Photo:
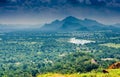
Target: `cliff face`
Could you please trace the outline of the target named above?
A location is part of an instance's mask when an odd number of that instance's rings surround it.
[[[118,63],[115,63],[109,66],[109,69],[120,69],[120,62],[116,62]]]

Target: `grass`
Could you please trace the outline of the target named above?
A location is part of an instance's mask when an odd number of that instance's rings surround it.
[[[115,48],[120,48],[120,44],[108,43],[104,44],[100,44],[101,46],[105,46]]]
[[[110,72],[105,74],[101,72],[91,72],[87,73],[75,74],[64,74],[50,73],[37,75],[37,77],[120,77],[120,69],[109,69],[108,71]]]

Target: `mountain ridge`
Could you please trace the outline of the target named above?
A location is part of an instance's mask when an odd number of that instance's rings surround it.
[[[72,16],[69,16],[67,17],[60,21],[61,20],[56,20],[48,24],[46,24],[42,27],[41,28],[40,30],[43,31],[89,31],[104,30],[111,30],[112,29],[110,25],[105,25],[96,21],[97,20],[88,19],[86,18],[83,20],[77,18]]]
[[[62,20],[58,20],[52,21],[53,22],[47,24],[43,24],[42,28],[40,25],[32,25],[34,26],[26,25],[14,25],[4,24],[0,24],[0,31],[3,32],[15,31],[22,30],[22,31],[31,29],[33,31],[37,31],[50,32],[65,31],[63,32],[68,31],[97,31],[106,30],[117,31],[115,32],[120,31],[120,24],[108,25],[103,24],[95,20],[89,19],[88,18],[82,19],[77,18],[72,16],[69,16],[67,17]]]

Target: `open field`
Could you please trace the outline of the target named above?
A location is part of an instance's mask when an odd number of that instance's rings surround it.
[[[63,74],[65,75],[61,74],[49,73],[36,76],[38,77],[120,77],[120,69],[109,69],[111,70],[107,70],[110,72],[105,74],[101,72],[94,73],[96,72],[87,73],[77,74]]]
[[[115,48],[120,48],[120,44],[108,43],[104,44],[100,44],[101,46],[105,46]]]

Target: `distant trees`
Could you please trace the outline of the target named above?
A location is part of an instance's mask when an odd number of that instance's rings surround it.
[[[52,33],[31,32],[15,32],[13,33],[5,33],[4,35],[0,35],[0,38],[2,38],[2,41],[0,41],[0,77],[34,77],[36,74],[41,73],[51,72],[66,73],[72,73],[87,72],[91,71],[95,69],[106,68],[111,64],[115,62],[120,60],[120,48],[112,48],[99,45],[101,44],[110,42],[115,43],[119,43],[120,41],[120,39],[117,37],[120,37],[120,35],[115,33],[97,32],[80,32]],[[83,45],[80,45],[72,44],[68,42],[71,37],[75,37],[79,39],[87,39],[96,41],[96,43],[92,43]],[[95,63],[91,62],[91,59],[93,59],[98,63]],[[112,58],[112,60],[108,60],[105,58]],[[103,57],[106,60],[102,60]]]
[[[98,65],[96,64],[92,64],[91,62],[92,56],[91,55],[79,52],[74,52],[76,53],[73,53],[69,55],[64,57],[60,60],[55,63],[52,67],[52,70],[55,70],[53,72],[68,73],[85,72],[86,72],[90,71],[94,69],[97,69],[98,67]]]

